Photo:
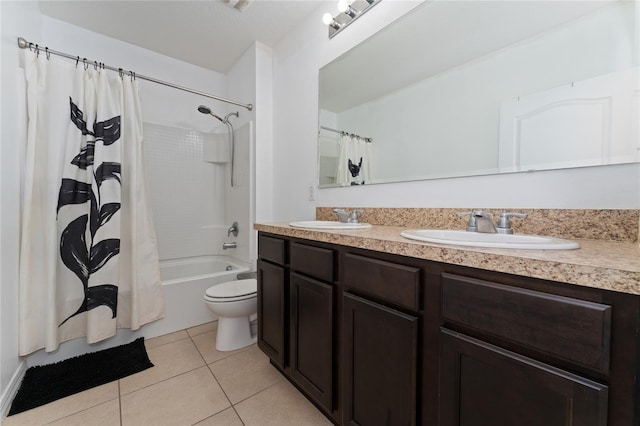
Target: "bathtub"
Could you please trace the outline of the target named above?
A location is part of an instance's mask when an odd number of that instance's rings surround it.
[[[203,300],[205,292],[211,286],[236,279],[236,275],[249,270],[248,266],[231,257],[221,256],[202,256],[175,260],[161,261],[160,266],[165,303],[165,318],[147,326],[158,329],[152,331],[154,335],[166,334],[212,321],[218,319],[207,307]]]
[[[231,279],[225,279],[218,282],[215,278],[222,277],[235,277],[239,273],[247,271],[247,267],[240,266],[233,258],[220,256],[202,256],[183,259],[163,261],[160,262],[160,267],[163,286],[187,283],[203,279],[213,279],[216,283],[220,283]]]

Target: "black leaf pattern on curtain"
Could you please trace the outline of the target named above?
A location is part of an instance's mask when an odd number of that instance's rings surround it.
[[[84,293],[84,299],[77,311],[65,319],[60,326],[76,315],[104,305],[111,309],[113,319],[117,314],[118,286],[113,284],[88,285],[90,276],[99,270],[120,252],[120,238],[109,238],[94,242],[97,231],[111,219],[121,208],[121,204],[116,202],[100,204],[100,190],[103,183],[108,180],[114,180],[121,184],[121,164],[116,162],[105,162],[94,168],[95,143],[99,141],[106,145],[114,144],[120,137],[120,115],[101,122],[94,122],[93,131],[88,130],[83,112],[70,97],[70,121],[85,135],[93,136],[95,140],[87,140],[86,145],[82,147],[80,153],[71,160],[72,164],[83,170],[92,167],[95,186],[95,191],[90,182],[83,182],[68,178],[63,178],[60,187],[57,211],[66,205],[90,203],[90,213],[82,215],[70,222],[60,236],[60,253],[62,261],[81,281]],[[92,239],[87,246],[86,235],[87,225]]]
[[[88,166],[93,165],[94,161],[95,145],[95,141],[87,141],[86,146],[82,147],[80,152],[70,163],[77,166],[81,169],[86,170]]]
[[[82,204],[88,201],[93,195],[90,183],[80,182],[73,179],[63,178],[60,189],[57,210],[59,213],[60,208],[66,205],[73,204]]]
[[[64,230],[61,235],[60,244],[60,248],[61,258],[66,267],[76,274],[86,288],[88,284],[89,272],[89,256],[86,243],[85,232],[88,219],[88,215],[82,215],[71,222]]]
[[[98,186],[101,186],[103,182],[110,179],[114,179],[121,183],[121,177],[120,179],[121,170],[121,166],[119,163],[109,162],[105,162],[96,168],[95,175],[95,180]]]
[[[105,145],[110,145],[115,142],[120,138],[120,116],[116,116],[103,122],[94,123],[94,135],[98,140],[102,140]]]

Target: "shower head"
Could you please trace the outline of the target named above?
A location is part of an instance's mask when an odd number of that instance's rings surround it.
[[[201,105],[197,108],[200,113],[201,113],[210,115],[222,122],[224,123],[225,122],[222,118],[215,114],[213,114],[210,108],[204,105]]]

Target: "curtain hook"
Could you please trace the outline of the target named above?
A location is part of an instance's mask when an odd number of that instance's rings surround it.
[[[83,58],[83,63],[85,71],[88,69],[88,65],[87,60],[86,58]]]
[[[33,52],[32,48],[33,44],[32,42],[29,42],[28,49],[29,47],[29,50]]]
[[[36,56],[39,57],[40,49],[39,50],[39,46],[37,43],[35,46]]]
[[[45,46],[45,54],[48,61],[50,58],[50,53],[47,46],[46,48]]]
[[[93,63],[94,61],[94,70],[96,70],[97,72],[98,66],[98,62],[94,60]]]
[[[124,69],[120,68],[118,70],[120,78],[123,78],[124,74],[123,70]]]
[[[136,73],[132,71],[128,72],[130,73],[131,80],[132,82],[135,81],[136,77],[135,74]]]
[[[80,58],[81,57],[77,56],[76,61],[76,69],[78,65],[79,64]]]

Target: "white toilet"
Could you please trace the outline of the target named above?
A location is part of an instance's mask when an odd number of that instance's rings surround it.
[[[250,345],[257,341],[257,335],[252,330],[250,318],[257,313],[257,279],[243,279],[223,283],[208,288],[205,293],[204,300],[210,310],[219,317],[216,342],[216,350],[221,351],[230,351]]]

